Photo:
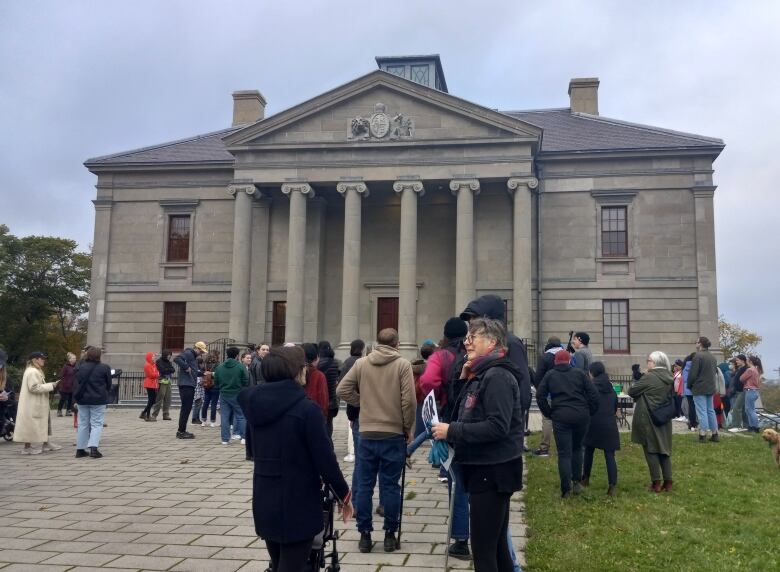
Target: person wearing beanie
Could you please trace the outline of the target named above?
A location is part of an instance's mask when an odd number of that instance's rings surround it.
[[[568,356],[569,354],[565,350],[558,336],[550,336],[547,341],[543,354],[539,356],[534,379],[534,386],[537,388],[547,372],[553,369],[555,364],[555,357],[559,352],[563,352]],[[534,455],[540,457],[549,457],[549,449],[553,436],[553,428],[551,419],[543,415],[542,422],[542,437],[538,448],[532,452]]]
[[[591,337],[585,332],[576,332],[572,339],[572,346],[575,348],[574,357],[575,366],[587,373],[593,360],[592,353],[588,345]]]
[[[599,405],[598,393],[591,382],[580,368],[571,366],[569,352],[559,351],[554,355],[554,368],[545,374],[538,387],[536,398],[541,412],[552,420],[554,436],[558,453],[558,466],[562,498],[569,498],[572,493],[578,496],[582,491],[583,448],[582,444],[590,423],[590,416],[598,411]]]
[[[328,436],[320,407],[306,396],[304,389],[307,367],[306,355],[300,347],[277,347],[270,349],[261,364],[264,383],[243,389],[236,398],[246,415],[252,441],[247,443],[248,455],[254,459],[252,510],[256,534],[264,540],[270,556],[272,570],[304,570],[315,537],[323,529],[322,496],[322,483],[334,493],[345,524],[353,514],[350,489],[340,469]]]

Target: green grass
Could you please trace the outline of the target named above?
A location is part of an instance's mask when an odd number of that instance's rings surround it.
[[[556,570],[571,572],[625,570],[667,571],[702,570],[707,572],[741,570],[761,571],[780,570],[780,470],[776,467],[765,442],[758,435],[723,437],[721,443],[699,444],[695,435],[675,435],[673,449],[674,492],[656,495],[646,491],[650,479],[641,447],[631,443],[629,434],[621,434],[622,449],[617,455],[619,475],[618,494],[613,500],[606,497],[607,481],[603,456],[597,450],[589,487],[583,495],[562,502],[560,495],[556,455],[545,458],[526,457],[529,468],[526,495],[526,507],[530,538],[526,554],[529,571]],[[538,435],[531,438],[529,447],[538,443]]]

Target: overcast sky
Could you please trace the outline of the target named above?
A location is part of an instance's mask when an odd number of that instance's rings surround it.
[[[41,234],[74,238],[85,250],[92,241],[95,179],[82,165],[85,159],[229,127],[232,115],[231,91],[258,88],[267,99],[270,115],[375,69],[375,55],[440,53],[450,93],[489,107],[507,110],[568,106],[567,88],[570,77],[600,77],[599,112],[605,116],[723,138],[727,147],[715,164],[715,194],[719,311],[728,319],[760,333],[765,339],[760,348],[768,378],[778,374],[769,370],[780,366],[780,321],[774,292],[778,286],[777,225],[777,188],[780,177],[778,102],[780,94],[780,2],[756,1],[557,2],[428,0],[381,2],[323,0],[287,1],[91,1],[46,2],[0,0],[0,219],[16,235]]]

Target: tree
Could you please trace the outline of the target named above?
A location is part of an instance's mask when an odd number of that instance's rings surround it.
[[[727,322],[723,316],[720,316],[718,321],[720,346],[726,360],[741,353],[747,354],[753,351],[762,340],[761,336],[734,323]]]
[[[0,344],[8,353],[10,362],[21,366],[29,351],[42,350],[49,354],[51,367],[55,368],[63,363],[66,351],[77,353],[84,342],[85,332],[83,315],[87,311],[91,271],[91,254],[78,252],[76,241],[61,238],[34,236],[19,238],[11,234],[7,225],[0,225],[0,335]]]

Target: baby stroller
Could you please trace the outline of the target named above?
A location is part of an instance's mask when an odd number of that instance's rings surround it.
[[[334,528],[334,511],[336,504],[336,496],[328,486],[324,485],[321,491],[323,515],[323,530],[314,538],[311,551],[305,568],[306,572],[318,572],[322,567],[327,572],[340,572],[340,567],[337,546],[338,532]],[[273,568],[269,566],[264,572],[274,572]],[[330,551],[326,550],[330,542]]]
[[[12,442],[15,428],[16,404],[14,401],[5,401],[0,403],[0,435],[2,435],[3,439]]]

